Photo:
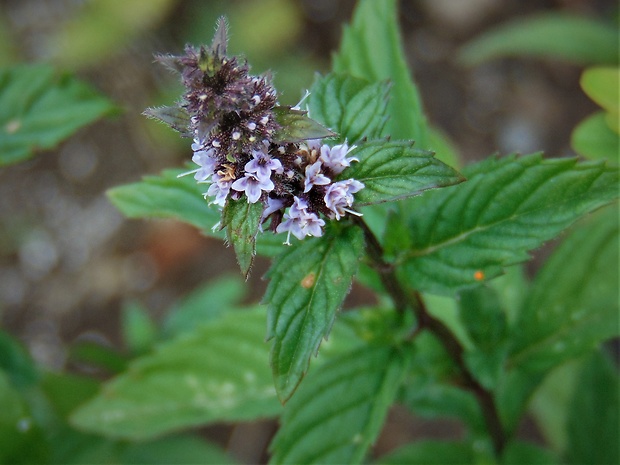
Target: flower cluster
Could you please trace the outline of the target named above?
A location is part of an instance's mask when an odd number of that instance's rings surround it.
[[[221,19],[213,44],[208,48],[185,47],[185,55],[178,57],[159,57],[160,61],[179,72],[186,90],[180,105],[189,127],[183,128],[193,139],[193,161],[199,168],[184,174],[193,174],[197,182],[210,184],[204,196],[223,209],[231,198],[234,202],[244,197],[250,204],[261,202],[264,206],[262,223],[270,219],[269,228],[276,233],[287,232],[287,244],[291,234],[301,240],[306,236],[321,236],[325,222],[320,216],[340,220],[346,213],[359,214],[351,209],[354,201],[353,195],[365,186],[355,179],[335,180],[356,158],[348,155],[354,147],[343,144],[331,147],[317,139],[308,139],[302,136],[291,138],[286,126],[286,118],[279,118],[283,114],[305,115],[296,108],[282,107],[277,104],[277,94],[268,76],[252,76],[247,63],[235,57],[226,56],[226,24]]]

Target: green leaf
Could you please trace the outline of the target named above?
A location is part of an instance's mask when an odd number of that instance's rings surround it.
[[[144,443],[129,444],[120,454],[119,464],[163,465],[232,465],[237,463],[217,446],[194,436],[184,435],[178,435]]]
[[[220,319],[209,323],[191,333],[163,344],[152,354],[139,358],[132,362],[127,372],[106,383],[99,395],[76,411],[70,419],[76,428],[111,437],[141,440],[184,428],[221,421],[238,421],[273,416],[280,412],[281,406],[276,397],[268,367],[268,351],[264,341],[264,312],[260,310],[229,312]]]
[[[306,116],[306,111],[297,110],[290,107],[282,106],[278,106],[273,109],[275,119],[281,127],[274,134],[272,138],[272,142],[276,142],[281,144],[298,142],[303,140],[312,139],[317,139],[337,136],[331,131],[312,119]]]
[[[531,370],[544,371],[591,350],[601,342],[619,333],[617,286],[619,278],[618,269],[619,258],[618,245],[619,228],[616,208],[612,207],[593,218],[588,225],[576,229],[556,250],[538,274],[515,326],[516,330],[512,338],[511,366],[527,366]]]
[[[360,161],[351,165],[343,174],[347,178],[353,178],[363,183],[366,187],[356,194],[356,205],[366,205],[397,200],[417,195],[429,189],[457,184],[465,180],[456,171],[435,158],[432,153],[414,148],[412,142],[379,140],[366,143],[352,151],[351,155],[357,157]]]
[[[395,0],[360,0],[357,5],[351,25],[345,27],[339,52],[334,56],[333,67],[335,72],[348,74],[365,79],[371,82],[390,81],[392,85],[388,111],[390,118],[384,131],[395,139],[407,140],[413,138],[421,148],[429,148],[428,142],[427,125],[418,91],[412,81],[400,38]]]
[[[219,222],[221,213],[217,207],[209,204],[203,197],[204,188],[190,176],[178,176],[186,171],[175,169],[162,171],[161,176],[145,176],[142,181],[113,188],[106,192],[110,200],[125,216],[132,218],[173,218],[190,224],[198,228],[204,235],[224,239],[224,234],[220,231],[214,231],[213,227]],[[274,256],[281,252],[283,248],[281,238],[273,234],[265,233],[257,236],[257,253],[269,256]]]
[[[387,120],[386,112],[389,86],[386,82],[371,83],[363,79],[353,77],[348,75],[332,73],[317,79],[311,89],[308,101],[309,114],[315,119],[338,133],[340,141],[348,140],[349,143],[354,143],[363,138],[373,139],[380,137]]]
[[[234,307],[242,300],[246,293],[246,288],[242,280],[237,276],[222,276],[194,291],[177,304],[173,306],[163,324],[163,330],[166,336],[170,337],[193,330],[197,327],[217,318]]]
[[[116,351],[115,349],[101,345],[97,343],[88,341],[83,341],[77,343],[70,347],[69,358],[71,361],[89,365],[93,368],[102,369],[111,373],[118,373],[126,369],[128,361],[128,357]]]
[[[300,245],[292,247],[275,261],[267,276],[270,280],[265,296],[264,301],[269,304],[268,317],[268,339],[273,339],[271,354],[271,363],[276,389],[281,400],[285,401],[291,396],[307,370],[311,356],[317,352],[322,339],[327,337],[335,318],[337,312],[350,289],[352,278],[357,270],[359,261],[363,253],[364,242],[361,230],[356,227],[346,226],[341,228],[335,227],[326,230],[324,237],[304,241]]]
[[[407,367],[407,359],[398,349],[370,345],[336,357],[309,374],[303,385],[287,405],[281,419],[281,427],[271,445],[273,464],[296,463],[361,463],[367,451],[378,435]]]
[[[39,374],[32,359],[24,348],[12,337],[4,331],[0,330],[0,370],[4,371],[14,386],[21,388],[25,388],[33,385],[39,380]]]
[[[147,309],[136,302],[128,302],[123,306],[122,315],[122,326],[123,340],[132,353],[142,353],[150,349],[157,338],[157,328],[150,316]]]
[[[169,126],[183,135],[188,136],[192,134],[189,130],[191,125],[190,120],[190,116],[185,108],[177,106],[164,106],[160,107],[148,108],[142,113],[149,118],[159,121]]]
[[[408,444],[399,448],[387,455],[380,458],[376,463],[382,465],[472,465],[476,463],[475,456],[472,446],[464,442],[456,442],[432,440],[426,440]]]
[[[552,452],[532,443],[520,441],[513,441],[508,444],[503,452],[500,463],[502,465],[549,465],[558,464],[559,462]]]
[[[471,339],[480,349],[487,350],[497,349],[497,345],[501,343],[505,336],[506,332],[506,318],[504,313],[498,296],[494,290],[489,287],[483,285],[478,287],[464,290],[459,293],[459,310],[461,320],[466,329]]]
[[[466,44],[459,52],[459,60],[468,65],[472,65],[505,56],[530,56],[558,58],[578,64],[618,64],[618,50],[617,29],[603,22],[579,16],[551,13],[512,21],[487,32]]]
[[[543,159],[539,154],[520,157],[512,156],[500,159],[492,158],[474,165],[463,171],[468,181],[459,185],[431,191],[410,201],[412,249],[404,253],[401,260],[405,263],[400,277],[421,291],[448,295],[499,275],[504,267],[525,261],[529,258],[528,252],[552,238],[584,214],[608,203],[618,196],[618,170],[597,162],[578,163],[575,159]]]
[[[620,462],[620,446],[618,442],[620,435],[620,380],[615,366],[608,358],[600,353],[596,353],[584,366],[570,406],[567,428],[569,437],[567,454],[568,464],[615,464]]]
[[[242,274],[247,278],[251,268],[256,251],[256,238],[259,231],[260,223],[264,206],[262,202],[249,203],[244,197],[236,201],[232,200],[228,200],[222,214],[222,226],[226,227],[227,237],[227,241],[233,245]]]
[[[37,151],[52,149],[79,129],[112,112],[115,108],[110,101],[96,92],[89,86],[68,75],[58,75],[49,65],[19,65],[0,70],[0,166],[16,163],[32,157]]]
[[[607,159],[616,164],[620,163],[620,137],[616,132],[612,131],[607,123],[605,113],[601,111],[594,114],[588,117],[580,123],[573,131],[571,137],[571,145],[574,150],[585,157],[592,159]]]
[[[40,386],[56,412],[61,418],[65,418],[79,405],[90,399],[97,393],[99,386],[99,382],[93,378],[66,373],[60,373],[46,372],[41,380]]]
[[[588,96],[608,112],[613,113],[617,115],[620,111],[620,68],[616,67],[596,67],[585,70],[582,75],[580,81],[581,86]]]

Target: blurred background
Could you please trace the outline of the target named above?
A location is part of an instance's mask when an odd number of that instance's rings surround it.
[[[204,238],[192,227],[171,221],[125,220],[106,199],[105,190],[172,167],[178,167],[192,158],[188,142],[166,127],[140,116],[145,107],[173,103],[182,89],[171,74],[153,62],[153,53],[181,53],[185,43],[210,43],[217,17],[225,13],[231,25],[230,52],[245,54],[255,73],[271,70],[283,104],[295,104],[313,81],[315,72],[328,72],[331,52],[338,47],[343,23],[351,18],[354,0],[5,0],[0,2],[0,66],[23,62],[49,62],[86,80],[120,107],[119,115],[93,123],[51,151],[41,153],[27,162],[0,168],[0,326],[21,340],[39,363],[56,371],[67,367],[67,346],[81,340],[96,341],[123,352],[119,318],[124,304],[133,300],[143,303],[156,320],[178,299],[204,282],[226,273],[238,273],[232,250],[212,239]],[[597,107],[578,87],[582,67],[558,60],[537,58],[504,58],[469,67],[458,63],[458,52],[465,43],[500,23],[545,12],[567,13],[594,18],[608,18],[618,13],[616,0],[402,0],[400,19],[406,54],[418,84],[430,122],[448,135],[464,161],[480,160],[493,153],[528,153],[542,150],[550,156],[574,156],[569,144],[572,129]],[[458,425],[413,420],[397,410],[390,416],[391,434],[385,434],[377,447],[388,449],[412,436],[439,437],[458,435]],[[266,423],[257,427],[251,425],[212,427],[205,433],[225,444],[244,440],[251,434],[269,436],[275,426]],[[259,259],[251,275],[249,301],[257,301],[266,286],[261,277],[269,264]],[[354,288],[352,300],[364,301],[365,290]]]

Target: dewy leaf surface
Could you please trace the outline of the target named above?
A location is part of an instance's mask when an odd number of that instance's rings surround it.
[[[145,176],[142,181],[112,188],[106,193],[113,204],[126,216],[130,218],[173,218],[190,224],[198,228],[204,235],[224,239],[223,232],[211,229],[219,222],[221,213],[216,206],[212,205],[202,197],[206,187],[197,183],[191,175],[178,177],[184,170],[169,169],[164,171],[158,176]],[[270,256],[278,254],[282,249],[282,238],[270,233],[258,234],[257,241],[257,253]]]
[[[462,182],[464,178],[453,169],[434,157],[432,153],[414,148],[412,142],[379,140],[365,143],[350,153],[359,159],[359,163],[354,163],[343,173],[348,178],[353,178],[364,183],[365,187],[355,195],[356,204],[361,205],[379,203],[401,199],[417,195],[426,190],[438,187],[448,186]]]
[[[263,206],[262,202],[248,203],[245,198],[235,201],[230,199],[226,205],[222,217],[222,224],[226,227],[227,235],[227,240],[233,245],[237,258],[238,263],[244,276],[247,277],[251,267],[255,253],[256,239],[258,233],[263,210]]]
[[[387,82],[381,82],[371,83],[365,80],[347,75],[333,73],[317,79],[311,89],[308,101],[309,114],[315,119],[321,122],[338,134],[341,141],[347,140],[351,145],[364,137],[371,139],[380,137],[387,120],[386,112],[389,86]]]
[[[264,341],[264,312],[260,310],[230,312],[222,318],[208,323],[194,332],[161,345],[154,353],[134,360],[127,372],[106,383],[101,393],[76,411],[70,420],[76,428],[111,437],[134,439],[145,439],[184,428],[220,421],[238,421],[278,415],[281,409],[268,368],[268,350]]]
[[[111,113],[115,108],[110,101],[96,92],[89,86],[68,75],[58,75],[49,65],[24,65],[0,70],[0,166],[19,162],[30,158],[38,150],[51,149],[78,130],[107,114]]]
[[[287,405],[281,419],[281,427],[271,445],[273,453],[271,464],[328,463],[350,464],[361,463],[368,449],[379,434],[389,407],[393,402],[407,367],[407,359],[398,349],[370,345],[338,356],[311,372],[296,394]]]
[[[352,279],[357,270],[360,258],[363,252],[363,237],[359,228],[348,226],[341,228],[328,229],[322,238],[313,240],[307,239],[300,245],[292,248],[277,259],[267,275],[270,281],[264,300],[269,305],[268,316],[268,338],[273,340],[271,355],[271,363],[276,389],[281,400],[285,401],[291,396],[307,370],[311,356],[317,353],[321,340],[328,335],[338,310],[350,288]]]
[[[482,280],[494,277],[502,272],[503,267],[527,260],[529,252],[555,236],[584,214],[608,203],[618,197],[618,170],[598,162],[577,163],[576,159],[555,159],[543,160],[539,154],[520,157],[512,156],[499,159],[492,158],[472,166],[463,173],[469,180],[461,184],[431,191],[409,201],[412,211],[410,224],[412,248],[401,257],[404,267],[403,279],[422,291],[450,295],[462,288],[471,286]]]
[[[418,91],[412,81],[400,40],[398,26],[396,0],[360,0],[356,8],[352,24],[345,27],[339,52],[334,56],[333,69],[339,73],[346,73],[374,82],[389,80],[392,84],[390,100],[388,106],[389,119],[385,132],[394,138],[403,140],[414,139],[420,148],[428,148],[427,125]]]

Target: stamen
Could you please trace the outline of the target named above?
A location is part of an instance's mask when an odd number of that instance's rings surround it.
[[[347,208],[343,208],[343,210],[349,213],[359,217],[363,216],[363,214],[359,212],[354,211]]]
[[[177,178],[179,178],[192,174],[194,174],[200,170],[200,168],[197,168],[197,169],[190,171],[182,173],[181,172],[178,176],[177,174]]]

